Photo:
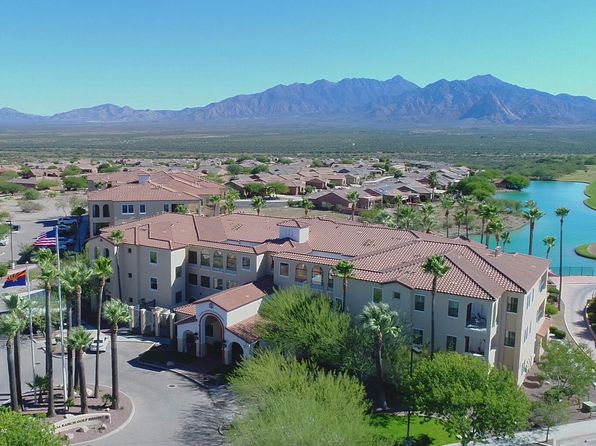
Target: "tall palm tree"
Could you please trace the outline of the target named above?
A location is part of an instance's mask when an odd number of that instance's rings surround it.
[[[484,243],[485,229],[485,225],[487,221],[492,219],[498,215],[498,209],[493,205],[485,203],[481,203],[477,209],[477,213],[481,218],[481,237],[480,244]]]
[[[421,218],[420,222],[424,231],[429,234],[434,227],[435,227],[436,223],[434,216],[434,211],[433,207],[431,203],[425,203],[420,210],[421,214]]]
[[[314,203],[309,199],[305,197],[304,197],[301,202],[301,207],[303,207],[305,216],[306,217],[308,216],[308,212],[315,207]]]
[[[346,308],[346,297],[348,284],[348,280],[353,277],[354,267],[352,263],[346,260],[340,260],[336,265],[333,270],[336,275],[342,279],[343,290],[342,303],[342,309],[345,310]]]
[[[112,409],[119,409],[119,381],[117,356],[117,340],[118,326],[123,323],[130,322],[131,318],[127,305],[120,301],[112,299],[104,303],[103,308],[104,317],[111,325],[110,335],[111,339],[111,364],[112,386]]]
[[[384,378],[383,367],[382,352],[383,340],[385,336],[392,337],[397,336],[400,330],[398,323],[398,316],[397,312],[390,310],[388,304],[382,304],[368,303],[364,308],[360,316],[360,319],[364,330],[373,334],[375,342],[375,365],[380,394],[383,408],[386,409],[387,406],[383,388],[383,382]]]
[[[408,230],[412,229],[416,224],[417,218],[417,214],[414,208],[408,206],[403,208],[401,212],[399,221],[397,223],[399,228],[403,229]]]
[[[48,248],[41,248],[36,257],[36,261],[41,271],[39,278],[44,283],[45,293],[45,334],[46,366],[46,375],[48,378],[48,401],[47,416],[51,417],[55,416],[55,407],[53,381],[52,333],[51,318],[51,291],[53,286],[59,275],[56,265],[56,258],[54,253]]]
[[[4,299],[6,306],[11,313],[15,313],[19,319],[25,321],[27,318],[27,313],[29,308],[30,302],[26,301],[16,294],[12,294]],[[20,329],[14,338],[14,356],[15,372],[17,392],[17,398],[20,406],[23,406],[21,378],[20,353]]]
[[[528,254],[532,256],[533,240],[535,225],[536,221],[543,217],[545,213],[541,211],[538,207],[534,206],[529,208],[523,212],[523,217],[529,222],[530,228],[529,241],[529,245]]]
[[[444,194],[440,197],[440,202],[442,209],[443,207],[445,217],[446,237],[449,238],[449,231],[450,223],[449,218],[451,209],[453,209],[455,202],[451,196]]]
[[[502,232],[501,232],[500,236],[502,243],[502,251],[505,252],[506,252],[506,245],[510,243],[510,232],[508,231],[504,231]]]
[[[564,219],[569,215],[569,209],[564,207],[560,207],[555,210],[555,214],[559,217],[560,221],[559,253],[559,298],[557,302],[559,311],[561,307],[562,288],[563,280],[562,281],[563,273],[563,227]]]
[[[87,398],[86,377],[83,358],[83,352],[91,343],[93,339],[91,334],[81,326],[74,328],[69,336],[67,341],[68,345],[75,353],[77,368],[79,371],[79,383],[80,381],[79,390],[80,398],[81,414],[88,414]]]
[[[431,197],[431,201],[434,201],[435,192],[436,188],[438,185],[438,176],[436,171],[431,171],[428,177],[428,183],[431,188],[432,188]]]
[[[232,189],[228,193],[225,199],[224,205],[225,211],[227,214],[231,214],[236,211],[237,205],[236,203],[239,198],[239,195],[237,191]]]
[[[463,223],[464,223],[466,218],[465,214],[463,210],[462,210],[455,212],[454,219],[455,220],[457,227],[457,235],[459,238],[461,231],[461,227]]]
[[[498,247],[500,243],[501,234],[504,228],[503,224],[500,218],[494,217],[487,222],[486,229],[486,235],[487,233],[486,242],[486,247],[489,248],[490,238],[490,234],[494,234],[496,242],[495,247]]]
[[[0,316],[0,333],[6,337],[6,348],[8,371],[9,384],[11,400],[11,408],[15,411],[20,411],[21,407],[19,400],[17,386],[17,381],[14,358],[14,340],[23,328],[24,326],[24,320],[15,312],[10,312]]]
[[[116,269],[118,284],[118,297],[121,301],[122,299],[121,277],[120,274],[119,249],[120,245],[126,242],[124,232],[120,230],[113,230],[108,237],[108,240],[114,245],[115,249]]]
[[[221,196],[219,195],[213,195],[209,197],[209,202],[213,207],[213,215],[214,217],[217,213],[219,204],[220,204],[221,200]]]
[[[254,196],[251,203],[253,209],[256,211],[257,215],[260,215],[260,210],[266,207],[267,207],[267,203],[265,199],[263,197],[259,196]]]
[[[465,220],[464,218],[465,226],[465,235],[466,239],[469,239],[469,225],[470,221],[469,216],[469,212],[474,206],[476,202],[472,196],[463,196],[459,201],[459,205],[464,212]]]
[[[546,255],[546,259],[549,259],[550,252],[553,247],[554,247],[556,243],[556,239],[553,235],[549,235],[543,238],[543,243],[546,247],[547,248]]]
[[[441,255],[434,255],[429,257],[428,257],[422,266],[422,268],[425,273],[432,274],[433,278],[432,283],[431,318],[431,360],[434,356],[435,348],[435,298],[436,296],[438,279],[444,277],[450,269],[450,267],[446,262],[445,258]]]
[[[101,332],[102,303],[106,280],[112,275],[111,259],[104,257],[100,257],[95,260],[93,267],[94,274],[100,281],[100,285],[98,299],[98,305],[96,339],[97,345],[95,363],[95,374],[94,397],[97,398],[99,394],[99,347]]]
[[[346,199],[347,199],[351,206],[351,220],[353,221],[355,217],[356,206],[357,206],[360,196],[359,192],[357,191],[351,191],[346,195]]]

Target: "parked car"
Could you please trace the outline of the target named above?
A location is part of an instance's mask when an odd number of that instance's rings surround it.
[[[6,246],[8,242],[8,237],[3,237],[5,238],[0,239],[0,246]]]
[[[108,341],[109,343],[109,337],[105,336],[106,335],[101,335],[99,339],[99,344],[98,343],[97,341],[96,334],[97,333],[93,332],[94,339],[93,340],[89,347],[89,351],[91,352],[95,352],[99,350],[99,352],[106,352]]]
[[[71,226],[77,223],[77,220],[73,218],[69,217],[62,217],[57,220],[58,225],[64,225]]]

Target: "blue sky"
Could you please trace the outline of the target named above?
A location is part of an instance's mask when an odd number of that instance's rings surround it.
[[[46,114],[109,102],[139,108],[175,109],[206,104],[235,94],[256,92],[280,83],[307,82],[322,78],[336,80],[346,77],[369,77],[383,79],[399,74],[421,86],[439,79],[463,79],[488,72],[506,81],[555,93],[563,92],[596,98],[596,1],[529,0],[417,1],[288,1],[172,1],[132,0],[88,2],[84,1],[28,1],[0,0],[0,107],[11,107],[25,112]]]

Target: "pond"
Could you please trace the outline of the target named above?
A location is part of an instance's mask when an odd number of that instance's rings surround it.
[[[555,214],[555,209],[559,207],[567,207],[570,212],[564,223],[563,267],[565,275],[596,274],[596,260],[585,258],[577,255],[574,250],[576,246],[587,243],[596,242],[596,212],[582,203],[586,197],[583,193],[586,183],[547,181],[532,181],[526,190],[519,192],[507,192],[496,194],[494,198],[518,200],[523,203],[530,199],[536,201],[539,208],[547,214],[535,224],[533,255],[546,257],[546,248],[542,241],[545,236],[552,235],[557,238],[557,244],[551,251],[550,257],[553,269],[558,272],[559,262],[559,219]],[[529,224],[511,232],[511,241],[506,248],[506,252],[514,252],[527,253],[529,241]],[[584,267],[583,272],[575,268]],[[573,269],[567,272],[568,267]]]

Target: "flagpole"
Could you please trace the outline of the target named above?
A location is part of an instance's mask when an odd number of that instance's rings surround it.
[[[33,335],[32,312],[32,307],[30,287],[29,270],[29,264],[27,261],[26,268],[26,280],[28,301],[29,305],[29,317],[30,339],[31,357],[31,361],[33,377],[33,389],[34,401],[37,401],[36,381],[35,380],[36,376],[35,365],[35,359],[34,344]]]
[[[67,382],[65,362],[64,337],[63,316],[61,285],[60,275],[61,269],[60,263],[59,240],[59,233],[57,225],[55,228],[56,245],[55,245],[57,257],[58,281],[58,292],[59,308],[60,328],[61,350],[62,377],[63,385],[63,398],[64,406],[66,409],[67,391]]]

